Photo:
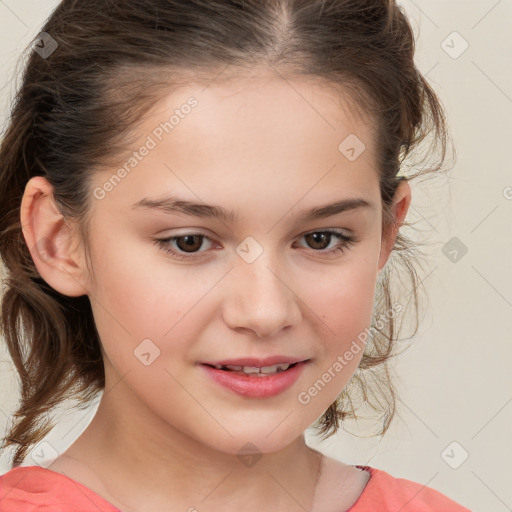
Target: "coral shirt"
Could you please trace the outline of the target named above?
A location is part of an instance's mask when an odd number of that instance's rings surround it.
[[[81,484],[61,474],[39,466],[20,466],[9,471],[0,477],[0,512],[121,512],[117,508]],[[396,478],[384,471],[367,466],[355,466],[370,472],[370,478],[359,498],[349,510],[340,512],[470,512],[470,510],[458,504],[436,490],[406,479]]]

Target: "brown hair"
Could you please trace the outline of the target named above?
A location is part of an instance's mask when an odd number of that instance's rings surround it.
[[[66,398],[77,398],[83,405],[104,388],[104,370],[99,341],[88,296],[68,297],[52,289],[39,275],[25,242],[20,226],[20,205],[26,183],[33,176],[45,176],[54,188],[54,201],[65,218],[78,220],[85,247],[91,194],[90,179],[94,170],[111,162],[129,146],[127,136],[143,114],[176,84],[179,77],[214,76],[229,64],[234,70],[267,65],[285,76],[300,75],[320,78],[350,94],[357,107],[363,109],[375,124],[384,225],[394,222],[391,207],[395,191],[411,155],[418,154],[418,146],[430,136],[429,156],[434,145],[440,150],[439,159],[404,179],[441,171],[446,151],[447,131],[442,105],[414,63],[414,35],[407,18],[393,0],[63,0],[43,28],[59,45],[46,59],[28,47],[28,58],[0,149],[0,252],[5,268],[5,284],[1,304],[1,331],[21,381],[21,400],[2,447],[14,445],[13,467],[21,464],[29,448],[54,428],[47,413]],[[400,333],[399,320],[408,308],[372,326],[361,364],[339,398],[327,410],[316,425],[327,438],[338,430],[340,420],[357,417],[352,399],[359,395],[364,403],[384,414],[379,434],[385,434],[394,415],[396,394],[387,367]],[[421,284],[413,262],[418,261],[417,244],[400,232],[389,260],[380,275],[374,306],[374,319],[392,310],[396,302],[394,286],[399,282],[412,298],[416,334],[418,326],[418,292]]]

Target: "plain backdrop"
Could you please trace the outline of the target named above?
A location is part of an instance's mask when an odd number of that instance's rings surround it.
[[[512,0],[405,0],[401,3],[410,16],[417,38],[416,62],[444,103],[458,158],[449,175],[413,186],[413,200],[408,220],[415,220],[422,236],[428,241],[429,267],[423,275],[429,299],[427,313],[410,349],[399,358],[395,365],[400,399],[398,405],[399,414],[384,438],[368,437],[368,427],[361,423],[347,423],[347,431],[321,442],[308,428],[308,443],[324,453],[350,464],[366,464],[437,489],[472,510],[502,512],[512,510],[511,470],[512,376],[510,365],[512,353],[512,170],[510,153],[512,133],[509,121],[512,115]],[[58,2],[47,0],[0,0],[0,126],[4,126],[16,84],[14,69],[19,54],[39,32],[43,22]],[[95,412],[96,403],[83,412],[58,411],[59,423],[46,440],[61,454],[85,428]],[[0,431],[5,430],[18,398],[17,380],[11,363],[2,346],[1,377]],[[8,470],[8,453],[0,457],[0,474]],[[25,464],[37,463],[29,457]]]

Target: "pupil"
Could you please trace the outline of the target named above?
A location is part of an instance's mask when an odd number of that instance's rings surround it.
[[[198,235],[187,235],[182,237],[178,238],[177,243],[178,247],[182,250],[188,251],[189,252],[193,252],[201,247],[201,243],[200,238],[202,238]],[[182,242],[180,240],[187,240],[186,244],[182,244],[185,246],[181,248]],[[197,244],[191,243],[189,243],[190,239],[195,239],[196,243]],[[199,240],[199,243],[196,242]]]
[[[322,238],[327,238],[327,240],[330,236],[330,234],[326,233],[314,233],[312,234],[306,235],[313,238],[313,245],[319,243],[322,245]],[[322,247],[313,247],[319,249],[324,248]]]

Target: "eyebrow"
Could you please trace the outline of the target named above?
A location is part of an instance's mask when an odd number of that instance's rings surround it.
[[[160,210],[165,213],[174,214],[178,213],[205,218],[213,218],[221,220],[227,223],[235,223],[238,219],[238,212],[231,210],[227,210],[220,206],[193,202],[175,197],[153,198],[145,197],[133,205],[132,209],[140,208]],[[300,220],[305,221],[326,218],[340,213],[365,208],[376,209],[374,204],[362,198],[350,198],[337,201],[310,209],[304,212],[300,216]]]

